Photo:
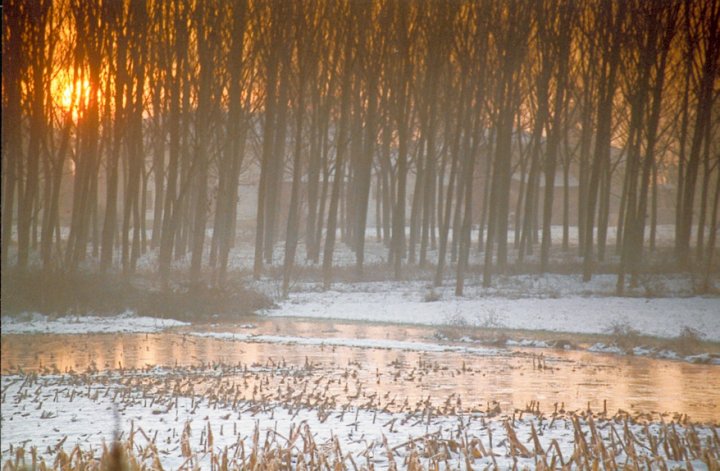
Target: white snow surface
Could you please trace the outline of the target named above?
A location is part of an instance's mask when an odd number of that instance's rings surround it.
[[[200,337],[208,337],[226,340],[245,342],[270,343],[296,345],[349,347],[354,348],[366,348],[410,351],[433,352],[458,352],[484,356],[494,356],[501,352],[495,348],[471,347],[423,342],[365,338],[342,338],[306,337],[252,334],[217,332],[193,332],[192,335]]]
[[[665,338],[677,337],[687,328],[694,329],[707,340],[720,342],[720,297],[689,297],[655,298],[605,296],[589,296],[560,292],[561,297],[548,297],[540,294],[543,288],[533,292],[532,283],[528,281],[530,296],[513,298],[496,296],[479,288],[469,287],[464,297],[455,297],[450,287],[430,288],[426,282],[375,282],[334,285],[330,291],[299,291],[291,294],[288,300],[279,302],[278,308],[265,311],[268,316],[298,317],[410,324],[469,326],[593,334],[606,334],[618,327],[634,330],[641,334]]]
[[[319,449],[333,450],[333,438],[338,437],[344,457],[348,452],[361,465],[371,464],[385,470],[389,465],[386,446],[395,450],[395,459],[401,470],[406,468],[403,458],[409,451],[406,447],[410,440],[432,434],[440,438],[460,440],[455,434],[461,423],[468,439],[479,439],[494,457],[471,458],[474,469],[482,469],[496,463],[500,469],[510,469],[516,461],[519,468],[535,468],[534,458],[513,457],[509,448],[503,416],[490,419],[482,412],[467,411],[458,415],[429,415],[407,412],[395,413],[354,408],[327,410],[241,400],[210,399],[201,395],[177,395],[172,388],[160,387],[167,372],[154,370],[147,380],[112,374],[93,377],[45,376],[32,380],[18,376],[2,376],[3,404],[1,435],[2,447],[1,460],[14,459],[10,446],[37,447],[38,454],[51,465],[61,447],[68,453],[78,444],[83,450],[94,449],[96,454],[113,440],[113,428],[125,440],[133,432],[136,451],[147,448],[152,440],[164,469],[176,469],[187,464],[180,445],[183,430],[189,431],[189,443],[200,469],[209,469],[213,453],[222,454],[225,449],[239,461],[239,449],[251,450],[255,429],[259,431],[260,449],[267,440],[277,439],[281,445],[297,426],[307,427]],[[573,427],[569,419],[541,420],[530,413],[512,420],[518,439],[531,449],[531,427],[538,429],[541,446],[550,453],[550,443],[556,439],[564,456],[569,457],[575,448]],[[623,425],[606,422],[609,426],[597,427],[607,447],[611,446],[611,427],[621,430]],[[452,452],[446,463],[453,469],[464,467],[465,459],[461,453]],[[696,425],[694,429],[703,442],[713,435],[713,425]],[[630,424],[631,432],[641,436],[644,432],[643,425]],[[206,439],[208,430],[213,431],[214,441],[209,448]],[[144,456],[144,463],[152,467],[152,452]],[[693,468],[702,469],[703,463],[698,459],[692,461]],[[660,424],[651,424],[651,433],[657,433]],[[617,448],[619,464],[623,459],[622,448]],[[191,380],[193,376],[177,377],[180,382]],[[670,467],[687,463],[669,461]],[[588,424],[582,421],[581,426],[589,434]],[[639,454],[647,454],[645,448],[638,447]],[[685,427],[675,425],[682,435]],[[218,375],[217,381],[227,381]]]
[[[184,326],[190,324],[177,320],[138,316],[132,312],[128,311],[122,314],[113,316],[75,316],[71,315],[55,318],[36,313],[28,314],[17,317],[3,316],[1,327],[3,334],[39,334],[43,333],[56,334],[120,333],[147,333],[160,331],[172,327]]]
[[[482,288],[476,280],[470,280],[462,297],[454,296],[454,286],[432,287],[428,281],[338,283],[331,290],[321,291],[317,284],[298,283],[288,299],[277,301],[277,308],[264,311],[267,316],[328,319],[369,322],[463,327],[467,326],[594,334],[607,334],[618,329],[664,338],[675,338],[690,329],[706,340],[720,342],[720,297],[613,297],[615,276],[599,275],[587,284],[581,282],[579,276],[557,275],[522,275],[498,277],[491,288]],[[169,328],[190,325],[181,321],[140,316],[130,311],[117,316],[67,316],[55,318],[35,313],[14,317],[2,316],[2,332],[6,334],[37,333],[70,334],[99,333],[135,333],[156,332]],[[653,278],[654,284],[670,295],[683,291],[687,281],[684,277]],[[272,282],[265,281],[255,287],[272,292]],[[273,341],[257,337],[255,341]],[[386,348],[399,348],[396,344]]]
[[[252,269],[254,256],[254,230],[239,233],[236,246],[229,252],[228,271]],[[388,260],[388,247],[377,239],[377,230],[373,225],[366,228],[365,252],[364,259],[366,265],[386,264]],[[340,228],[337,234],[338,242],[335,246],[333,254],[333,267],[347,267],[355,265],[356,257],[353,249],[340,241]],[[158,265],[158,250],[148,250],[137,261],[138,270],[156,272]],[[657,247],[673,246],[675,234],[674,225],[658,225],[657,230]],[[298,267],[313,266],[307,260],[307,248],[302,240],[297,245],[296,263]],[[274,245],[272,266],[283,266],[285,241],[279,241]],[[563,236],[563,226],[555,225],[550,227],[554,249],[561,244]],[[188,270],[191,260],[189,253],[184,257],[173,260],[173,268],[181,270]],[[578,243],[578,231],[576,226],[570,226],[569,231],[569,243],[574,248]],[[484,255],[476,250],[470,250],[470,264],[474,265],[483,261]],[[617,231],[615,226],[608,227],[607,240],[608,247],[615,243]],[[438,249],[429,249],[427,253],[427,261],[433,264],[437,263]],[[527,261],[538,261],[540,257],[536,254],[525,257]],[[563,256],[577,261],[581,259],[569,252]],[[515,233],[511,228],[508,232],[508,240],[513,240]],[[473,241],[477,236],[477,228],[473,228]],[[212,237],[212,230],[208,228],[207,236]],[[406,227],[406,236],[409,236],[410,227]],[[609,253],[607,258],[612,259],[616,255]],[[204,256],[209,258],[209,247]],[[448,237],[452,237],[452,228]],[[88,261],[93,259],[88,255]],[[693,226],[693,233],[697,230]],[[39,256],[36,263],[40,263]],[[511,253],[515,253],[511,247]]]

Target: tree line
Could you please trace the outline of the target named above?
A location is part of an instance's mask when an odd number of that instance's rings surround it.
[[[140,255],[154,249],[160,276],[167,281],[174,258],[190,257],[189,277],[194,284],[209,276],[220,285],[226,280],[229,255],[237,240],[238,185],[243,174],[258,175],[253,275],[260,278],[284,239],[283,290],[287,294],[302,239],[309,261],[322,265],[325,287],[333,281],[333,256],[339,236],[355,252],[357,273],[363,274],[367,228],[372,227],[387,246],[389,263],[397,279],[410,267],[429,267],[428,251],[437,250],[434,283],[441,284],[449,270],[455,270],[456,292],[461,295],[472,249],[484,252],[483,284],[508,268],[510,250],[516,249],[518,262],[539,250],[540,271],[549,270],[554,202],[562,191],[563,248],[582,256],[585,281],[608,253],[608,227],[617,226],[618,290],[635,281],[645,251],[656,249],[659,186],[671,187],[675,200],[675,256],[681,268],[696,262],[713,271],[720,189],[720,0],[488,0],[466,1],[100,0],[8,0],[2,7],[2,266],[25,270],[36,253],[44,270],[77,270],[90,256],[99,260],[99,270],[133,273]],[[578,179],[577,212],[570,212],[570,178]],[[610,200],[619,194],[619,211],[611,221]],[[571,226],[578,228],[578,247],[569,247]],[[70,203],[60,198],[64,187],[73,190]],[[376,221],[368,221],[369,204],[375,204]],[[61,216],[63,209],[71,211],[66,224]],[[289,196],[280,190],[289,178]]]

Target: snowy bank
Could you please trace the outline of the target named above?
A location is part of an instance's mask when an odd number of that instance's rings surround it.
[[[471,347],[423,342],[365,338],[306,337],[271,335],[216,332],[192,332],[191,335],[205,337],[244,342],[271,343],[294,345],[323,346],[340,347],[382,349],[402,351],[435,352],[457,352],[483,356],[496,356],[501,351],[495,348]]]
[[[705,340],[720,341],[720,297],[651,298],[600,296],[585,297],[577,295],[565,297],[520,297],[515,299],[483,295],[469,290],[467,297],[455,297],[447,294],[448,289],[431,289],[424,283],[374,283],[338,284],[334,290],[322,292],[303,291],[292,293],[289,299],[279,303],[278,308],[265,311],[268,316],[298,317],[409,324],[471,326],[591,334],[607,334],[620,324],[645,335],[666,338],[676,338],[687,327],[703,334]]]
[[[140,316],[128,311],[120,315],[112,316],[66,316],[53,319],[45,315],[34,313],[15,317],[3,316],[1,326],[3,334],[77,334],[102,333],[147,333],[160,331],[168,328],[189,325],[189,323],[175,320]]]

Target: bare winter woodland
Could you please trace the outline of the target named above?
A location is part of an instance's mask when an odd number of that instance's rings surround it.
[[[321,264],[325,287],[333,281],[333,253],[340,240],[354,250],[358,274],[363,274],[366,236],[381,238],[396,279],[415,266],[426,267],[429,249],[437,250],[435,283],[452,269],[460,295],[471,251],[483,252],[483,284],[538,250],[540,272],[548,271],[553,244],[580,255],[584,280],[590,280],[597,262],[617,253],[617,291],[623,292],[626,274],[637,274],[648,251],[655,251],[659,224],[674,226],[674,262],[679,269],[715,270],[720,168],[719,111],[720,1],[524,1],[432,2],[138,1],[12,0],[3,5],[2,266],[72,272],[93,259],[90,270],[134,272],[139,256],[154,250],[160,276],[167,280],[173,260],[189,255],[190,282],[224,283],[230,250],[243,238],[254,240],[254,277],[260,277],[284,240],[284,293],[288,290],[299,243],[305,243],[307,260]],[[240,207],[252,206],[253,218],[239,220]],[[551,240],[551,225],[562,225],[562,239]],[[570,229],[577,231],[577,244],[569,244]],[[617,238],[608,241],[608,228],[616,228]]]
[[[7,0],[2,2],[2,281],[0,380],[0,461],[3,469],[419,470],[424,469],[720,469],[720,257],[718,253],[720,186],[720,0]]]

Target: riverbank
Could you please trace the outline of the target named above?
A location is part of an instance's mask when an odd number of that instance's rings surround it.
[[[266,315],[284,317],[296,317],[442,326],[517,329],[586,334],[611,334],[619,329],[653,337],[672,338],[691,330],[711,341],[720,342],[720,296],[654,297],[629,296],[621,297],[613,296],[600,289],[591,289],[593,284],[581,290],[573,288],[582,284],[573,277],[532,277],[520,276],[505,281],[513,290],[505,291],[501,288],[485,289],[478,285],[467,288],[465,297],[454,296],[452,286],[434,287],[426,282],[399,282],[337,284],[330,290],[298,289],[285,300],[279,301],[277,309],[265,310]],[[595,287],[602,286],[600,279]]]
[[[55,272],[47,273],[37,269],[25,272],[11,271],[2,273],[2,316],[16,318],[36,314],[55,318],[68,315],[83,316],[110,316],[130,312],[143,316],[157,317],[192,322],[199,322],[220,319],[232,321],[254,314],[257,310],[271,307],[273,303],[266,295],[247,287],[240,281],[232,281],[221,287],[210,287],[204,284],[193,286],[181,283],[173,283],[163,286],[158,276],[144,274],[125,276],[116,273],[102,274],[91,272]]]
[[[421,352],[452,352],[472,354],[489,354],[521,348],[535,350],[541,355],[561,351],[604,353],[629,357],[644,357],[695,363],[720,365],[720,342],[705,339],[701,332],[687,328],[678,337],[665,338],[643,335],[627,326],[616,326],[612,331],[599,333],[567,333],[544,330],[520,329],[452,324],[431,324],[351,321],[334,319],[283,317],[268,314],[230,319],[213,319],[206,323],[191,323],[176,320],[139,316],[131,312],[112,316],[71,315],[57,318],[34,313],[2,318],[2,331],[6,342],[9,336],[34,336],[48,334],[55,338],[74,336],[125,334],[160,334],[164,332],[180,334],[188,338],[205,338],[282,346],[313,346],[337,348],[382,349],[392,351]]]
[[[55,333],[62,334],[128,332],[152,332],[185,325],[220,324],[219,331],[232,332],[236,326],[260,324],[263,319],[277,319],[277,326],[292,319],[308,319],[312,322],[355,322],[367,325],[419,326],[431,329],[420,341],[458,343],[467,347],[504,346],[519,345],[546,348],[566,348],[697,362],[720,363],[720,297],[716,295],[693,295],[697,280],[692,273],[646,274],[636,288],[619,297],[614,294],[615,278],[613,274],[599,274],[586,284],[579,275],[553,274],[523,274],[498,276],[491,287],[484,288],[478,275],[469,275],[464,296],[455,296],[451,281],[437,288],[429,280],[338,282],[325,291],[317,280],[294,283],[287,299],[281,296],[279,282],[272,276],[255,281],[235,273],[223,289],[204,286],[193,287],[178,281],[163,290],[156,276],[146,274],[124,277],[118,274],[100,275],[86,273],[45,275],[39,271],[2,277],[2,325],[4,333]],[[259,329],[249,335],[271,335],[295,341],[293,332]],[[323,335],[305,335],[323,343]]]

